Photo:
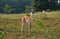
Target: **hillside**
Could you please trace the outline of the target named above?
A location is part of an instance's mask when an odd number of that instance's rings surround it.
[[[3,10],[5,5],[8,4],[10,6],[12,7],[10,8],[15,8],[17,10],[15,12],[19,13],[17,12],[23,12],[25,9],[26,4],[27,5],[31,5],[31,0],[0,0],[0,13],[1,13],[5,12]]]
[[[25,14],[0,14],[0,30],[2,29],[2,32],[3,32],[4,36],[3,37],[4,39],[60,39],[60,12],[46,12],[47,13],[37,12],[34,14],[34,21],[32,23],[33,25],[32,25],[31,33],[32,32],[30,36],[29,32],[28,32],[28,27],[30,27],[27,24],[25,25],[24,32],[21,33],[20,29],[21,30],[21,18],[22,18],[22,16],[24,16]],[[4,31],[7,32],[4,34]],[[0,36],[2,36],[1,34]],[[2,39],[2,37],[1,38]],[[37,14],[36,14],[37,13]],[[7,34],[6,33],[7,33]]]

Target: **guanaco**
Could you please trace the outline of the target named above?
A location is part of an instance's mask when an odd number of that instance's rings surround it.
[[[24,26],[26,22],[29,26],[29,31],[31,34],[31,29],[33,18],[33,13],[32,11],[29,15],[25,16],[22,17],[22,21],[21,32],[25,31],[24,30]]]

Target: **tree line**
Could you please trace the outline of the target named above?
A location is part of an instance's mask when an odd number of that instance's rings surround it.
[[[35,11],[39,11],[46,10],[44,11],[49,10],[60,10],[60,3],[59,5],[58,0],[33,0],[33,6]]]
[[[31,4],[31,0],[0,0],[0,13],[18,13],[25,12],[25,10],[26,6],[30,6]]]
[[[0,13],[18,13],[25,12],[29,12],[30,9],[34,9],[34,11],[39,11],[46,10],[44,11],[51,10],[60,10],[60,4],[58,4],[57,0],[0,0]]]

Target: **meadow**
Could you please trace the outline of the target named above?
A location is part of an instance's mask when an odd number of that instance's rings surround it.
[[[0,29],[2,29],[2,34],[0,34],[0,39],[60,39],[60,12],[44,12],[46,13],[39,12],[35,12],[34,17],[34,19],[32,23],[31,35],[29,34],[28,29],[29,25],[27,24],[25,25],[24,32],[21,33],[21,18],[26,14],[0,14]]]

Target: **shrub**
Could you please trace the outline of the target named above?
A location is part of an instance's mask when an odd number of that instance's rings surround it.
[[[5,31],[3,31],[1,35],[0,33],[0,39],[4,39],[4,36],[8,33]]]
[[[43,20],[39,20],[38,23],[39,28],[42,29],[45,27]]]

